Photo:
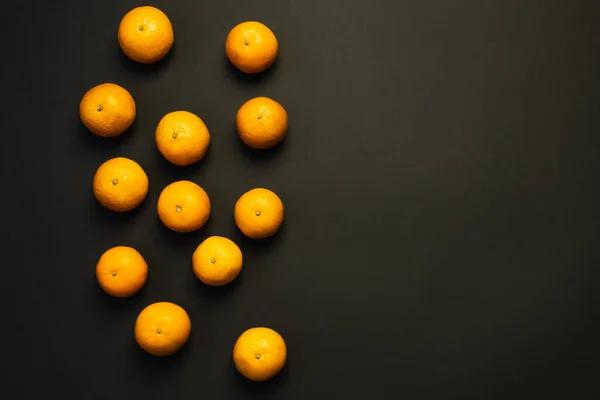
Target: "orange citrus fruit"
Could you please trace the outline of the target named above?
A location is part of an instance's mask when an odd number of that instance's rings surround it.
[[[143,287],[146,282],[148,274],[148,267],[142,255],[136,250],[127,246],[118,246],[110,249],[103,253],[98,262],[96,268],[96,276],[100,285],[105,292],[115,297],[128,297],[134,295]]]
[[[145,172],[139,164],[130,159],[122,157],[117,157],[104,162],[97,170],[93,182],[93,189],[96,199],[105,207],[113,211],[122,212],[131,210],[140,205],[147,196],[149,184],[148,178]]]
[[[285,365],[287,356],[287,349],[286,344],[281,335],[272,329],[264,327],[257,327],[246,330],[237,340],[234,346],[233,353],[233,359],[236,369],[245,377],[253,381],[265,381],[277,375]]]
[[[204,240],[197,248],[193,254],[192,260],[193,264],[193,270],[197,278],[204,283],[211,286],[222,286],[227,284],[234,280],[241,272],[243,259],[241,250],[233,241],[227,238],[218,236],[213,236]]]
[[[279,229],[283,221],[284,213],[283,203],[275,193],[267,189],[261,188],[255,188],[243,194],[236,203],[234,209],[234,215],[235,221],[239,229],[248,237],[255,239],[263,239],[274,235]]]
[[[190,181],[182,180],[170,184],[164,188],[158,199],[157,209],[159,217],[166,227],[174,231],[179,232],[190,232],[201,228],[207,221],[209,217],[211,209],[210,201],[206,192],[198,185]]]
[[[134,99],[126,89],[118,85],[111,83],[103,83],[92,88],[86,92],[81,100],[79,109],[81,121],[93,134],[103,137],[112,137],[117,136],[125,132],[134,122],[136,115],[136,107]]]
[[[166,114],[160,121],[155,132],[155,138],[157,146],[160,152],[167,160],[176,165],[183,166],[192,164],[201,160],[207,152],[210,141],[209,131],[203,121],[193,113],[185,111],[176,111]]]
[[[229,33],[226,40],[226,53],[228,58],[237,68],[246,73],[256,73],[261,72],[267,69],[275,62],[278,52],[278,42],[276,37],[272,31],[265,25],[259,22],[253,21],[247,21],[239,24],[232,29]]]
[[[169,19],[165,13],[155,7],[149,6],[141,6],[133,9],[126,14],[121,20],[118,31],[118,41],[121,48],[126,55],[133,60],[142,63],[152,63],[161,59],[169,52],[173,45],[174,39],[173,27]]]
[[[186,311],[179,305],[169,302],[158,302],[149,305],[142,310],[135,321],[134,336],[139,346],[147,352],[156,356],[167,356],[175,353],[182,348],[187,341],[191,332],[191,321]]]
[[[273,147],[281,142],[287,134],[288,128],[288,116],[286,111],[281,104],[267,97],[258,97],[249,100],[241,106],[236,115],[236,122],[238,133],[243,142],[253,148],[260,149],[265,149]]]

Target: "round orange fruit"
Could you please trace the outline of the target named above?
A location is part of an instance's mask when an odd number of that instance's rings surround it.
[[[160,121],[155,132],[155,138],[157,146],[160,152],[167,160],[176,165],[181,166],[189,165],[197,162],[201,160],[207,152],[210,142],[210,137],[208,129],[202,120],[193,113],[185,111],[176,111],[166,114]]]
[[[269,68],[276,60],[278,53],[278,42],[276,37],[272,31],[265,25],[259,22],[253,21],[247,21],[239,24],[232,29],[229,33],[226,40],[226,54],[231,63],[243,72],[251,74],[261,72]]]
[[[151,354],[157,356],[167,356],[175,353],[182,348],[187,341],[191,332],[191,321],[186,311],[179,305],[169,302],[158,302],[149,305],[142,310],[135,321],[134,335],[138,344],[142,349]]]
[[[174,40],[174,36],[172,24],[166,14],[157,8],[150,6],[141,6],[133,9],[126,14],[121,20],[118,31],[118,41],[121,48],[126,55],[133,60],[142,63],[153,63],[161,59],[171,50]]]
[[[103,83],[92,88],[86,92],[80,102],[79,110],[82,123],[93,133],[98,136],[105,137],[112,137],[117,136],[125,132],[134,122],[136,115],[136,107],[134,99],[126,89],[114,83]]]
[[[286,136],[288,129],[288,116],[286,111],[281,104],[267,97],[258,97],[249,100],[241,106],[236,115],[236,122],[238,134],[244,143],[253,148],[258,149],[265,149],[273,147],[280,143]]]
[[[105,208],[118,212],[123,212],[131,210],[140,205],[147,196],[149,184],[148,178],[145,172],[139,164],[130,159],[122,157],[117,157],[104,162],[97,170],[93,180],[93,191],[96,198]]]
[[[128,297],[134,295],[143,287],[146,282],[148,274],[148,267],[142,255],[136,250],[127,246],[118,246],[105,251],[100,258],[96,267],[96,276],[100,285],[105,292],[115,297]]]
[[[236,224],[241,231],[248,237],[254,239],[263,239],[274,235],[279,229],[283,221],[284,215],[284,209],[283,204],[279,197],[273,192],[267,189],[261,188],[255,188],[243,194],[236,203],[234,209],[234,216]]]
[[[192,260],[193,266],[193,270],[197,278],[204,283],[211,286],[223,286],[233,281],[241,272],[243,260],[242,253],[239,247],[231,240],[227,238],[218,236],[213,236],[204,240],[197,248],[193,254]]]
[[[281,335],[272,329],[264,327],[257,327],[246,330],[237,340],[234,346],[233,353],[233,359],[236,369],[245,377],[253,381],[264,381],[273,377],[279,373],[285,365],[287,357],[287,349],[286,344]]]
[[[207,221],[209,217],[211,209],[210,201],[206,192],[198,185],[190,181],[183,180],[172,183],[164,188],[158,199],[157,209],[159,217],[165,226],[174,231],[179,232],[191,232],[201,228]]]

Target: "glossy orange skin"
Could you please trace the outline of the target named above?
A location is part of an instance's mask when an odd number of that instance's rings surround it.
[[[172,183],[163,189],[159,197],[157,205],[157,210],[159,217],[165,226],[176,232],[191,232],[202,228],[209,218],[211,209],[210,200],[206,192],[198,185],[190,181],[184,180]]]
[[[151,6],[141,6],[133,9],[126,14],[122,19],[120,23],[117,36],[119,44],[124,53],[134,61],[147,64],[156,62],[163,58],[172,48],[174,41],[174,34],[172,25],[168,17],[163,11]]]
[[[242,269],[243,259],[242,253],[239,247],[231,240],[225,237],[217,236],[211,236],[203,241],[197,248],[193,254],[192,261],[194,273],[198,279],[207,285],[214,286],[223,286],[233,281],[240,273]]]
[[[287,112],[281,104],[276,101],[266,97],[256,97],[243,104],[238,111],[236,117],[236,124],[238,133],[242,141],[249,146],[256,149],[266,149],[271,148],[277,145],[286,137],[289,125]]]
[[[239,24],[232,29],[227,36],[225,48],[227,56],[231,63],[243,72],[250,74],[262,72],[269,68],[275,61],[277,57],[279,49],[278,41],[272,30],[262,23],[255,21],[247,21]]]
[[[282,336],[271,328],[263,327],[257,327],[246,330],[237,340],[234,346],[233,353],[233,358],[234,364],[239,373],[248,379],[255,381],[264,381],[270,379],[279,373],[283,368],[287,360],[287,346]]]
[[[184,166],[193,164],[201,160],[207,152],[210,142],[210,134],[204,122],[196,115],[187,111],[175,111],[165,115],[160,121],[155,132],[155,140],[160,153],[170,162],[179,166]]]
[[[137,207],[143,202],[147,195],[149,187],[149,180],[143,168],[136,162],[130,159],[122,157],[117,157],[104,162],[98,169],[94,177],[93,184],[93,191],[96,198],[104,207],[112,211],[121,212],[129,211]]]
[[[103,253],[98,262],[96,268],[96,277],[100,285],[105,292],[115,297],[129,297],[134,295],[143,287],[147,280],[148,274],[148,267],[146,262],[140,253],[131,247],[127,246],[119,246],[109,249]]]
[[[136,105],[134,100],[130,93],[124,88],[114,83],[104,83],[96,86],[87,91],[81,99],[79,108],[80,118],[83,124],[94,134],[101,137],[114,137],[123,134],[133,123],[136,117]]]
[[[284,218],[284,207],[280,198],[273,192],[264,188],[255,188],[243,194],[236,203],[234,209],[234,217],[237,227],[248,237],[254,239],[263,239],[275,235],[279,230]]]
[[[186,311],[179,305],[169,302],[157,302],[149,305],[141,311],[136,320],[134,330],[134,336],[138,344],[142,349],[151,354],[157,356],[168,356],[173,354],[180,350],[188,340],[191,333],[191,321]]]

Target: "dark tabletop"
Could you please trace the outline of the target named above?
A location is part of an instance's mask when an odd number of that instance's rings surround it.
[[[288,0],[155,1],[174,24],[175,46],[166,59],[150,67],[136,64],[123,56],[116,39],[120,17],[143,1],[17,1],[3,8],[3,55],[1,125],[2,219],[2,399],[145,399],[505,399],[526,398],[589,399],[598,396],[600,310],[600,188],[600,2],[593,0]],[[134,319],[143,307],[155,301],[175,301],[189,312],[193,327],[190,342],[174,357],[156,360],[139,349],[133,338]],[[136,99],[138,114],[133,128],[118,139],[97,139],[81,125],[77,105],[86,90],[107,80],[125,86]],[[126,214],[111,213],[97,204],[91,190],[92,177],[103,160],[122,155],[140,162],[150,178],[150,193],[140,208]],[[239,333],[253,326],[271,326],[283,335],[289,348],[288,364],[278,377],[262,385],[245,381],[235,370],[230,355]],[[171,166],[156,149],[153,130],[164,113],[180,109],[196,113],[207,123],[212,140],[208,154],[198,165],[183,168]],[[290,133],[275,151],[255,152],[244,146],[235,132],[235,115],[242,102],[261,94],[278,100],[290,114]],[[243,20],[258,20],[270,26],[280,41],[280,56],[272,69],[257,77],[245,76],[230,66],[223,51],[230,28]],[[177,234],[163,227],[156,214],[156,202],[162,187],[177,179],[193,179],[208,192],[213,206],[209,224],[193,234]],[[149,280],[141,293],[127,300],[114,300],[102,292],[95,279],[95,264],[103,251],[119,244],[137,248],[149,263]],[[243,238],[233,222],[233,206],[240,194],[254,187],[268,187],[281,195],[286,212],[283,228],[275,238],[258,242]],[[208,289],[193,276],[190,254],[209,235],[224,235],[238,242],[244,254],[244,268],[238,280],[226,288]]]

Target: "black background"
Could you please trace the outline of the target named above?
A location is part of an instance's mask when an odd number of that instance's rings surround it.
[[[3,9],[2,140],[2,353],[2,398],[144,399],[226,399],[389,398],[420,399],[597,398],[599,391],[594,382],[600,366],[599,278],[600,66],[600,3],[595,0],[283,0],[155,1],[175,25],[175,45],[168,57],[153,66],[138,65],[122,55],[116,37],[121,16],[142,1],[99,0],[17,1]],[[133,324],[141,308],[154,301],[173,301],[183,306],[192,317],[192,339],[180,353],[168,359],[155,359],[140,351],[133,338]],[[91,181],[101,162],[118,155],[138,160],[150,178],[150,192],[144,204],[133,212],[118,215],[102,209],[92,196]],[[138,116],[131,130],[115,140],[94,137],[79,121],[78,104],[86,90],[107,80],[125,86],[136,99]],[[232,345],[240,333],[252,326],[270,326],[283,334],[289,349],[288,365],[276,379],[256,385],[237,375],[231,360]],[[207,157],[195,167],[173,167],[158,153],[152,135],[162,115],[178,109],[193,111],[207,123],[212,140]],[[291,126],[288,138],[276,151],[254,152],[243,146],[235,131],[235,112],[244,101],[259,95],[273,97],[288,110]],[[273,29],[280,42],[280,57],[272,69],[257,77],[244,76],[229,65],[224,53],[225,35],[243,20],[260,20]],[[161,188],[178,179],[191,179],[204,187],[213,202],[210,222],[197,233],[175,234],[161,225],[154,208]],[[149,280],[142,292],[128,300],[112,300],[99,289],[93,269],[101,253],[116,244],[136,247],[149,263]],[[283,228],[274,239],[257,242],[244,239],[233,223],[233,206],[240,194],[254,187],[268,187],[279,194],[287,208]],[[225,235],[238,242],[244,254],[244,269],[238,280],[226,288],[210,289],[197,282],[191,270],[191,253],[209,235]]]

